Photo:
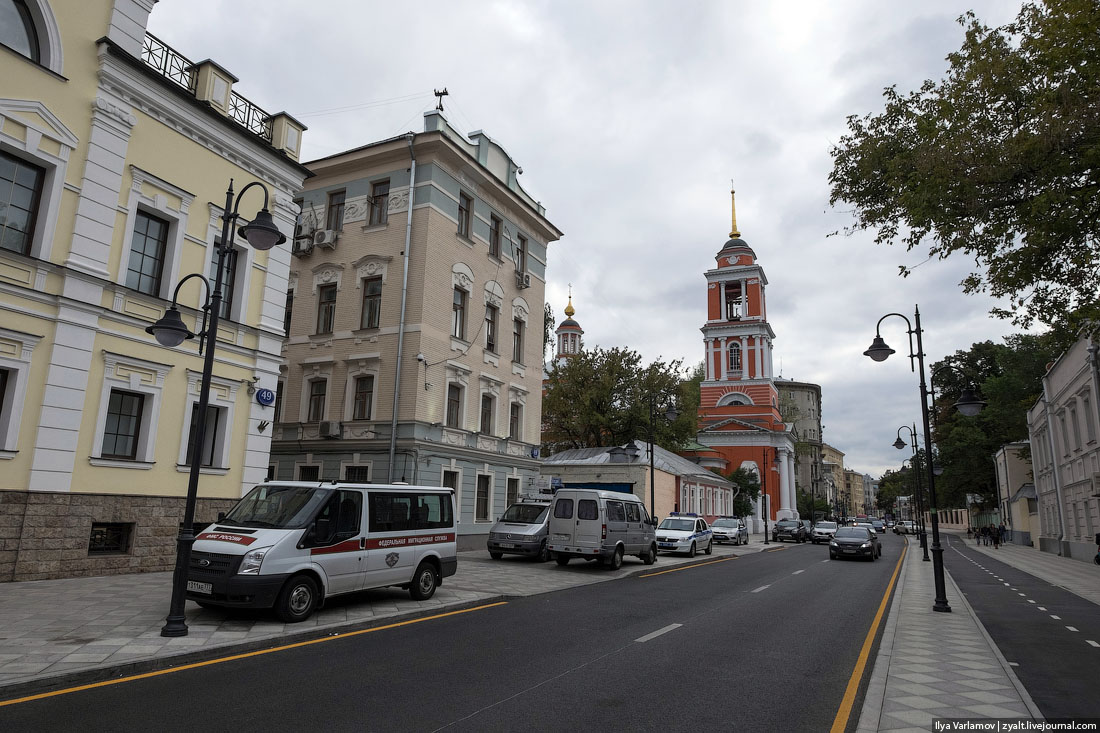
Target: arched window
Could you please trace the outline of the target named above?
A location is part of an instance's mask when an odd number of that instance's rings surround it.
[[[728,353],[728,369],[732,372],[739,372],[742,368],[741,347],[739,343],[735,342],[729,346]]]
[[[37,63],[41,60],[38,38],[31,14],[24,0],[0,0],[0,43]]]

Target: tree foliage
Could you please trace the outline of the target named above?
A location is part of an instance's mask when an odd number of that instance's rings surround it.
[[[986,292],[1007,299],[1010,307],[992,312],[1025,328],[1035,321],[1072,330],[1088,318],[1100,323],[1100,253],[1097,246],[1100,219],[1100,14],[1097,0],[1038,0],[1025,4],[1013,23],[990,29],[969,12],[958,20],[966,29],[962,49],[947,56],[950,67],[943,81],[925,81],[918,91],[904,94],[887,87],[884,112],[847,118],[848,132],[832,151],[831,201],[854,204],[855,223],[848,231],[875,230],[877,243],[904,242],[908,251],[928,244],[929,256],[943,259],[956,252],[972,257],[978,268],[961,283],[967,293]]]
[[[734,485],[734,495],[732,509],[733,515],[739,517],[751,516],[755,513],[754,503],[760,495],[761,487],[759,476],[753,471],[745,468],[739,468],[727,477]]]
[[[543,396],[543,451],[547,456],[564,449],[621,445],[631,440],[649,440],[650,396],[654,399],[656,411],[653,427],[656,444],[672,451],[692,440],[695,436],[698,393],[685,388],[682,362],[658,360],[643,366],[638,352],[617,347],[607,350],[597,348],[583,350],[550,366]],[[671,422],[666,419],[665,410],[674,404],[680,412],[679,418]]]

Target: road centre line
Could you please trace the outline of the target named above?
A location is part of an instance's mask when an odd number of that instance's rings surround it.
[[[1087,643],[1092,646],[1100,648],[1100,643],[1097,642],[1093,640],[1086,640]]]
[[[806,571],[803,570],[797,570],[792,573],[792,575],[797,575],[802,573]]]
[[[843,733],[847,728],[853,705],[869,656],[872,645],[876,636],[888,602],[894,590],[898,575],[908,549],[908,542],[903,547],[896,564],[892,575],[859,654],[855,667],[847,685],[841,704],[829,733]]]
[[[667,570],[644,574],[636,577],[643,578],[652,577],[668,573],[692,569],[708,565],[727,561],[728,560],[737,559],[738,556],[731,556],[697,564],[674,568]]]
[[[131,676],[72,687],[0,702],[1,707],[107,686],[149,678],[213,665],[292,649],[410,625],[432,620],[464,614],[500,606],[508,604],[504,601],[422,617],[380,626],[327,636],[280,646],[193,663]]]
[[[1079,632],[1079,630],[1072,626],[1068,626],[1068,624],[1065,628],[1073,632]]]
[[[762,591],[770,587],[770,584],[769,584],[757,588],[750,592],[754,593],[757,593]]]
[[[1053,614],[1052,613],[1050,617],[1055,620],[1061,620],[1061,617]]]
[[[1038,606],[1038,610],[1045,611],[1047,611],[1048,610],[1044,607]]]
[[[642,643],[648,642],[648,641],[681,627],[682,624],[674,623],[636,639],[635,642]]]

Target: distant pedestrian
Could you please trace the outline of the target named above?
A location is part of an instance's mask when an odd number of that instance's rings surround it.
[[[988,529],[989,531],[989,537],[995,549],[999,549],[1000,543],[1000,535],[997,527],[991,524],[990,524]]]
[[[1004,543],[1006,538],[1007,532],[1006,526],[1003,521],[998,525],[998,530],[1000,543]]]
[[[967,535],[968,539],[972,539],[973,537],[973,528],[969,526],[968,525],[967,531]]]

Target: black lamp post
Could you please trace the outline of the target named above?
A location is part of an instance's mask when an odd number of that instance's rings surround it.
[[[650,513],[652,518],[656,519],[655,506],[655,442],[656,402],[657,396],[654,392],[649,394],[649,420],[648,424],[650,477]],[[673,423],[679,416],[679,410],[672,404],[664,413],[664,418]]]
[[[176,305],[180,288],[190,278],[199,278],[206,286],[204,328],[200,335],[200,354],[206,340],[196,419],[191,430],[190,469],[184,516],[177,540],[177,553],[174,571],[171,606],[160,636],[171,637],[187,636],[188,628],[185,621],[186,585],[192,547],[195,540],[193,528],[201,458],[201,447],[204,441],[217,331],[220,317],[225,256],[233,249],[233,222],[240,217],[237,210],[241,198],[250,187],[259,186],[264,192],[264,207],[251,221],[238,230],[254,249],[265,251],[286,241],[286,237],[278,230],[268,209],[268,189],[258,181],[247,184],[234,201],[232,179],[226,194],[221,241],[217,248],[218,256],[214,287],[202,274],[194,273],[182,278],[174,290],[172,302],[164,316],[146,330],[163,346],[174,347],[195,336],[184,324]]]
[[[900,450],[906,446],[901,437],[901,430],[907,430],[910,434],[913,455],[910,462],[916,479],[916,498],[917,510],[919,518],[917,522],[919,543],[922,549],[924,561],[929,561],[927,539],[923,524],[923,513],[922,508],[920,470],[917,443],[917,433],[914,425],[913,427],[907,426],[900,426],[897,432],[897,440],[893,443],[894,447]]]
[[[907,323],[910,348],[911,371],[919,368],[919,380],[921,411],[927,461],[927,475],[929,490],[929,509],[932,525],[932,548],[935,591],[936,595],[933,610],[939,612],[952,612],[947,600],[942,555],[944,550],[940,544],[938,514],[934,477],[931,463],[932,447],[930,429],[929,391],[925,377],[924,357],[919,309],[916,305],[912,324],[907,317],[898,313],[890,313],[881,317],[876,325],[876,334],[871,346],[863,353],[877,362],[883,361],[895,352],[882,339],[879,331],[882,321],[891,316],[901,317]],[[977,414],[985,404],[978,401],[973,400],[963,405],[955,404],[963,414]]]

